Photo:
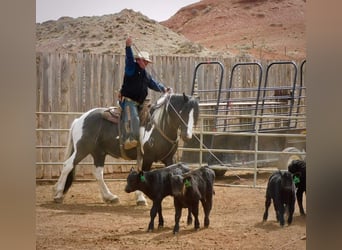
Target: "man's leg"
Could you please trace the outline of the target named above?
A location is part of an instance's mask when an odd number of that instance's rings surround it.
[[[139,138],[139,119],[137,107],[135,103],[130,101],[125,100],[125,124],[124,128],[126,133],[126,136],[124,142],[124,149],[128,150],[137,146]]]

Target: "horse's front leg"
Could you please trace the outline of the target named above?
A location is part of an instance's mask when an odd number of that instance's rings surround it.
[[[103,166],[99,166],[95,167],[95,165],[93,169],[93,174],[97,181],[99,185],[102,198],[105,202],[110,203],[118,203],[119,201],[119,197],[111,193],[104,181],[103,176]]]
[[[147,205],[147,201],[146,199],[141,191],[137,190],[138,191],[135,191],[136,200],[136,204],[139,206],[147,206],[148,204]]]
[[[137,151],[138,155],[137,160],[138,170],[140,171],[141,169],[145,171],[146,171],[146,166],[149,165],[148,170],[149,172],[150,166],[153,164],[151,163],[146,163],[146,160],[143,160],[142,155],[140,150]],[[135,191],[136,200],[136,204],[139,206],[147,206],[148,204],[146,199],[141,191],[137,190],[138,191]],[[138,158],[141,157],[141,159]]]

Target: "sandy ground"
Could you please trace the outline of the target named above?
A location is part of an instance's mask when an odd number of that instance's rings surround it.
[[[124,192],[125,180],[107,181],[108,186],[113,193],[119,196],[121,203],[114,205],[103,203],[100,197],[99,190],[96,182],[75,182],[65,197],[63,204],[57,204],[53,202],[52,189],[54,183],[36,183],[36,243],[37,249],[141,249],[145,248],[152,249],[298,249],[306,249],[306,218],[299,215],[297,204],[292,225],[281,228],[275,219],[273,204],[270,208],[268,222],[262,223],[262,217],[264,210],[264,204],[265,188],[228,187],[222,185],[235,183],[250,185],[251,181],[249,177],[240,179],[224,176],[216,179],[214,202],[210,218],[211,222],[209,228],[201,227],[199,231],[194,231],[193,226],[186,226],[186,213],[184,209],[180,224],[180,233],[174,236],[172,232],[174,224],[174,212],[173,201],[171,197],[166,197],[163,202],[163,212],[165,224],[163,229],[156,229],[152,232],[147,232],[151,203],[150,199],[147,206],[136,206],[134,194],[128,194]],[[266,185],[267,176],[258,179],[258,186]],[[203,226],[203,211],[200,209],[200,222]]]

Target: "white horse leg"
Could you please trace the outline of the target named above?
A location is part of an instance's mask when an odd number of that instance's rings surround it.
[[[62,203],[64,196],[63,198],[63,193],[67,177],[70,172],[73,168],[73,163],[76,152],[75,152],[64,162],[62,171],[60,176],[58,180],[53,189],[54,191],[54,201],[58,203]]]
[[[147,204],[147,202],[142,192],[138,190],[135,193],[136,198],[136,202],[138,206],[146,206]],[[140,145],[144,145],[143,144],[139,144],[137,148],[137,163],[138,171],[141,171],[142,167],[142,151],[139,149],[144,147],[140,146]],[[142,142],[142,139],[140,135],[140,143]],[[141,130],[140,132],[142,132]],[[140,134],[141,136],[141,133]]]
[[[105,202],[110,203],[118,203],[119,201],[118,196],[112,194],[105,183],[103,177],[103,167],[96,167],[94,166],[93,170],[93,174],[95,177],[99,185],[102,198]]]
[[[136,192],[135,190],[136,201],[137,205],[142,206],[147,206],[147,202],[142,192],[138,190]]]

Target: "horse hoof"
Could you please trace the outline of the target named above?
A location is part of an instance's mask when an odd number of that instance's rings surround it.
[[[114,195],[109,195],[105,197],[102,197],[103,201],[106,203],[111,204],[115,204],[119,203],[119,199],[118,196]]]
[[[118,204],[119,203],[119,199],[118,198],[114,198],[110,200],[106,200],[104,201],[108,204]]]
[[[137,201],[137,206],[147,206],[147,202],[145,201]]]
[[[63,197],[57,197],[59,198],[54,198],[54,202],[56,203],[60,203],[59,204],[63,203]]]

